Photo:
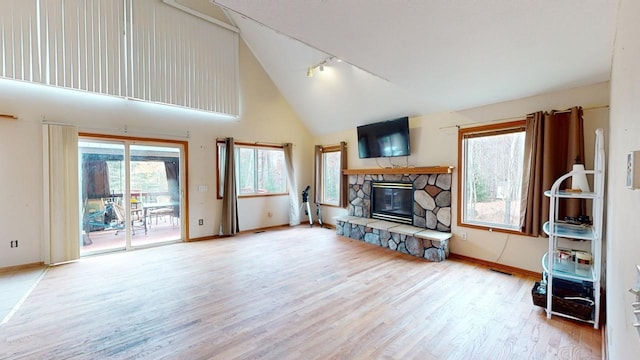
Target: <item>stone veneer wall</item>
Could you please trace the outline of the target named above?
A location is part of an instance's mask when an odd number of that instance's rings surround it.
[[[452,174],[410,174],[406,175],[386,174],[369,174],[365,175],[349,175],[349,196],[348,215],[366,218],[370,218],[371,194],[372,180],[383,181],[400,181],[413,182],[414,190],[414,212],[413,225],[417,227],[445,232],[451,232],[451,192]]]

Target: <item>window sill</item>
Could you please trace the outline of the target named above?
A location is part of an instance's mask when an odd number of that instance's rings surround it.
[[[325,207],[329,207],[341,209],[343,209],[345,208],[338,205],[330,204],[321,203],[317,203],[315,204],[320,205]]]
[[[466,228],[470,228],[489,231],[490,232],[504,233],[511,234],[526,236],[525,234],[518,230],[509,229],[496,227],[492,227],[480,225],[471,224],[463,223],[458,223],[457,226],[459,227]]]
[[[279,196],[287,196],[290,194],[286,193],[264,193],[260,194],[240,194],[239,193],[238,198],[247,198],[260,197]]]

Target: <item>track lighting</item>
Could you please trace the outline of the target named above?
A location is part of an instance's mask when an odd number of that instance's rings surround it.
[[[333,56],[330,56],[319,63],[313,66],[308,67],[307,72],[307,77],[313,77],[313,71],[317,69],[322,72],[324,69],[325,65],[327,65],[327,62],[333,59],[337,59]]]

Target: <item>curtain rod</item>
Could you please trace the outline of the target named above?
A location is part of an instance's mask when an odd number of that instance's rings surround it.
[[[522,120],[530,114],[527,115],[515,117],[503,118],[485,121],[476,122],[472,122],[447,126],[441,127],[438,130],[442,130],[450,128],[459,128],[468,126],[473,125],[479,125],[495,123],[502,122],[511,121]],[[587,111],[606,108],[609,108],[609,105],[603,105],[599,106],[595,106],[581,109],[584,111]],[[553,111],[556,113],[562,113],[571,112],[571,108],[566,110],[558,111]]]
[[[234,143],[245,144],[259,145],[270,146],[276,146],[280,147],[289,142],[284,142],[280,143],[272,142],[251,141],[250,141],[235,139],[234,137]],[[217,139],[216,137],[216,142],[223,142],[227,139],[226,138],[222,138],[218,137]],[[296,145],[292,143],[293,147],[294,146]]]
[[[115,128],[117,129],[109,128],[100,128],[79,126],[78,124],[67,123],[61,122],[55,122],[46,120],[42,120],[42,124],[50,125],[69,126],[74,126],[81,130],[88,131],[113,132],[119,133],[123,133],[126,135],[130,135],[147,136],[158,137],[188,139],[190,138],[190,133],[191,132],[187,131],[186,135],[181,135],[165,133],[159,133],[147,132],[135,130],[129,130],[127,125],[125,124],[124,128]]]
[[[0,114],[0,118],[15,120],[19,118],[14,115],[8,114]]]

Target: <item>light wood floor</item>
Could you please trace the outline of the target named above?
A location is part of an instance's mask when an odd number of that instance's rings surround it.
[[[19,269],[6,271],[0,268],[0,325],[7,321],[11,316],[14,310],[29,293],[43,275],[46,267],[43,266],[34,265],[23,267]]]
[[[161,247],[82,259],[75,263],[51,268],[9,322],[0,327],[0,358],[31,359],[338,359],[601,359],[601,334],[591,326],[556,317],[547,320],[542,309],[533,306],[530,293],[534,279],[501,274],[463,261],[429,262],[335,235],[333,230],[302,226],[203,242],[175,244]]]

